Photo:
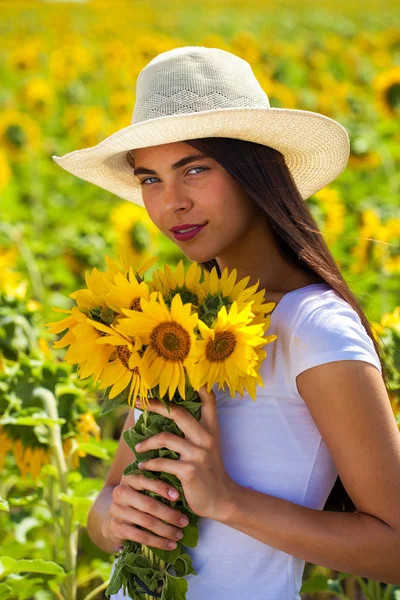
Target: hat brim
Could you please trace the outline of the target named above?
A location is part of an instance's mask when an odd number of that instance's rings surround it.
[[[322,114],[304,110],[277,108],[227,108],[217,110],[158,117],[154,119],[133,124],[117,131],[95,146],[70,152],[61,157],[53,156],[53,160],[65,170],[112,193],[121,198],[143,206],[142,195],[140,183],[126,157],[128,150],[199,138],[214,137],[236,138],[269,146],[281,152],[303,199],[307,198],[334,180],[346,167],[350,152],[350,141],[346,129],[336,121]]]

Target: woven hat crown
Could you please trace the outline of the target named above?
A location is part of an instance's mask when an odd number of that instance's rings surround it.
[[[175,114],[190,113],[227,108],[269,108],[270,104],[267,96],[253,72],[249,63],[237,56],[218,48],[196,47],[191,46],[171,50],[158,55],[146,65],[137,78],[136,101],[133,113],[132,124],[164,116],[170,116]]]
[[[131,124],[115,132],[94,146],[70,152],[61,157],[53,155],[53,160],[66,170],[109,191],[122,198],[143,206],[141,183],[134,175],[131,158],[133,150],[187,140],[216,137],[240,139],[268,146],[281,152],[299,193],[305,199],[335,179],[346,166],[350,151],[349,137],[345,128],[336,121],[322,114],[305,110],[271,107],[268,98],[247,61],[223,49],[200,46],[185,46],[166,51],[153,58],[139,73],[136,83],[136,97]]]

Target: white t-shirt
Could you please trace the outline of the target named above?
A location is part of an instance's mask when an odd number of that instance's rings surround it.
[[[325,363],[341,360],[360,360],[372,363],[381,373],[381,366],[372,342],[354,309],[326,284],[312,284],[285,294],[273,311],[267,335],[276,334],[279,338],[265,346],[267,354],[260,371],[265,383],[265,388],[258,387],[255,403],[249,396],[231,398],[229,391],[216,390],[222,453],[226,470],[232,479],[243,486],[321,511],[337,478],[337,471],[325,444],[296,385],[296,376],[306,369]],[[188,548],[198,575],[188,575],[187,600],[284,600],[299,600],[305,561],[263,543],[237,530],[210,519],[200,518],[199,523],[199,543],[194,549]],[[125,598],[121,591],[110,600],[121,600]],[[140,411],[135,410],[135,418],[139,417]],[[321,403],[325,399],[321,389]]]

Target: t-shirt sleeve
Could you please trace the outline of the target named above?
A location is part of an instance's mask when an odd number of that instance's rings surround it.
[[[312,367],[326,363],[344,360],[359,360],[371,363],[382,373],[382,367],[372,341],[355,310],[345,301],[334,300],[305,311],[300,316],[298,322],[294,325],[289,344],[290,354],[291,379],[294,385],[294,389],[297,393],[296,377],[302,372]]]

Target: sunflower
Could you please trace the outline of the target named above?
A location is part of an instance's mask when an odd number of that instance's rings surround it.
[[[150,291],[148,285],[143,281],[139,282],[131,266],[129,270],[129,276],[125,276],[121,273],[115,275],[114,283],[104,297],[109,308],[118,313],[120,313],[122,308],[131,309],[141,311],[140,300],[143,297],[147,299],[149,298]]]
[[[171,400],[177,388],[181,396],[185,400],[185,368],[189,361],[196,341],[194,330],[198,319],[197,313],[191,314],[191,303],[183,304],[180,295],[176,294],[172,300],[170,310],[166,305],[162,296],[159,292],[151,292],[149,300],[142,298],[141,303],[142,313],[122,308],[122,312],[129,318],[122,320],[116,325],[116,329],[125,335],[139,337],[147,347],[144,353],[140,367],[140,371],[146,384],[150,389],[159,384],[160,397],[164,396],[168,390]]]
[[[198,328],[203,339],[197,342],[189,370],[190,381],[195,389],[199,390],[203,385],[207,385],[208,392],[216,381],[220,388],[225,389],[225,383],[229,387],[232,398],[238,390],[242,395],[245,386],[254,401],[255,397],[255,385],[253,381],[263,384],[257,370],[265,356],[261,350],[262,346],[275,340],[277,336],[273,335],[264,338],[265,323],[253,324],[253,316],[251,302],[243,309],[239,311],[238,304],[235,300],[228,312],[225,305],[219,310],[215,324],[210,328],[199,319]]]
[[[245,383],[251,399],[255,400],[256,394],[256,388],[257,384],[264,388],[264,383],[262,378],[260,374],[259,375],[259,370],[263,361],[267,357],[267,352],[260,347],[255,347],[254,350],[257,355],[257,362],[255,366],[255,370],[257,375],[251,378],[239,376],[238,392],[242,397],[244,394]]]
[[[0,469],[4,470],[6,456],[9,451],[13,453],[18,468],[23,478],[30,474],[33,478],[37,478],[40,474],[42,466],[50,462],[50,455],[48,446],[38,441],[35,435],[31,432],[27,426],[18,426],[10,425],[4,426],[0,425]]]
[[[183,301],[192,303],[196,306],[200,303],[204,301],[206,295],[204,284],[200,282],[203,272],[202,268],[194,261],[185,274],[183,261],[181,260],[176,267],[175,274],[169,265],[164,265],[164,273],[160,268],[153,273],[153,278],[149,285],[152,291],[157,291],[161,292],[168,305],[174,294],[178,293],[183,297]]]
[[[219,297],[220,303],[219,309],[223,306],[229,309],[236,300],[239,311],[252,302],[253,324],[258,324],[262,323],[265,315],[273,310],[277,303],[272,302],[264,304],[265,294],[264,290],[257,291],[259,282],[250,287],[246,287],[251,277],[247,276],[236,283],[237,274],[237,270],[233,269],[230,273],[226,267],[219,278],[215,266],[210,272],[204,271],[204,284],[206,295],[203,305],[203,312],[207,313],[209,309],[215,306],[215,299]]]
[[[146,403],[148,398],[149,390],[141,375],[141,357],[138,351],[141,347],[141,341],[139,337],[135,337],[133,342],[130,337],[122,334],[115,326],[109,327],[101,323],[89,321],[95,328],[103,332],[103,336],[97,340],[97,344],[104,345],[108,348],[113,348],[114,355],[110,356],[110,360],[97,375],[96,380],[100,378],[101,382],[98,389],[102,389],[112,386],[108,396],[110,400],[115,397],[129,386],[127,401],[131,407],[134,403],[133,398],[139,395],[142,402]]]
[[[58,341],[54,342],[53,348],[62,348],[69,345],[69,347],[63,359],[70,364],[78,364],[78,370],[81,380],[94,374],[96,382],[101,372],[107,365],[109,357],[114,350],[114,346],[110,345],[100,349],[96,343],[102,335],[93,325],[94,322],[86,315],[82,313],[78,307],[74,307],[70,310],[60,309],[53,307],[53,311],[69,313],[69,316],[59,321],[45,324],[49,329],[50,333],[56,334],[68,329],[68,332]]]
[[[117,262],[106,255],[105,259],[108,269],[106,272],[101,272],[95,267],[90,275],[87,271],[85,274],[85,280],[87,285],[87,289],[78,290],[70,294],[69,297],[75,300],[78,306],[84,309],[91,309],[100,307],[104,310],[107,306],[105,296],[110,290],[114,282],[116,275],[123,272],[123,271]]]

